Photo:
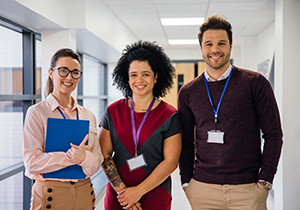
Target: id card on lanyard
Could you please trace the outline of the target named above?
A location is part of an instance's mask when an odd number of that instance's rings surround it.
[[[143,166],[146,166],[147,164],[143,154],[137,155],[137,148],[139,141],[140,133],[143,126],[148,116],[155,101],[155,98],[152,100],[147,110],[139,127],[137,131],[136,130],[134,114],[134,107],[133,98],[131,98],[131,119],[133,138],[135,146],[135,154],[131,159],[127,160],[127,163],[129,167],[130,171],[134,170]]]
[[[218,121],[218,114],[221,103],[228,85],[230,78],[232,74],[233,66],[228,77],[221,96],[218,103],[217,109],[214,107],[209,89],[207,80],[204,73],[204,78],[205,84],[209,99],[213,109],[215,117],[215,123],[219,122]],[[213,143],[224,144],[224,132],[217,130],[212,130],[207,132],[208,133],[208,137],[207,142],[209,143]]]

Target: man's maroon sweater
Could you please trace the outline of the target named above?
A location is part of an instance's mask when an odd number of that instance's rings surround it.
[[[202,74],[182,87],[179,93],[178,100],[178,108],[182,123],[183,133],[183,138],[182,151],[179,165],[182,183],[189,183],[191,178],[201,182],[217,184],[243,184],[256,182],[260,179],[272,182],[276,172],[282,145],[282,133],[279,113],[273,91],[267,79],[262,75],[256,72],[233,67],[232,75],[220,106],[217,123],[215,123],[214,112],[208,97],[203,74]],[[210,92],[215,109],[216,109],[227,79],[208,83]],[[207,143],[208,135],[207,131],[218,130],[224,132],[224,144],[212,143]],[[261,148],[261,130],[264,141],[263,152]]]

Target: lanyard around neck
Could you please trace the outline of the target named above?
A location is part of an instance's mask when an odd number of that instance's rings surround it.
[[[62,116],[63,116],[64,119],[66,119],[66,118],[64,114],[58,106],[57,108]],[[76,108],[77,120],[79,120],[79,117],[77,109]]]
[[[208,95],[209,99],[214,111],[215,117],[215,123],[217,122],[218,118],[218,114],[221,102],[223,98],[225,92],[227,88],[230,78],[232,74],[233,67],[232,66],[230,73],[228,77],[225,85],[223,89],[223,91],[218,103],[217,110],[215,108],[213,104],[210,92],[208,86],[207,80],[204,73],[203,76],[204,74],[204,79]]]
[[[142,127],[144,124],[148,115],[149,115],[151,109],[155,101],[155,97],[154,97],[149,106],[147,110],[139,127],[137,133],[136,130],[134,114],[134,106],[133,97],[131,97],[131,122],[132,126],[133,138],[135,146],[135,154],[137,154],[137,146],[139,142],[140,130],[141,132]]]

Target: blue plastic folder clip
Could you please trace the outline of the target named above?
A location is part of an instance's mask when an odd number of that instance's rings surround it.
[[[89,121],[85,120],[62,119],[60,118],[48,118],[47,123],[47,127],[45,149],[45,153],[52,152],[57,152],[61,151],[66,152],[70,147],[71,149],[70,142],[78,146],[89,132]],[[43,178],[49,178],[70,179],[85,179],[86,177],[83,171],[81,166],[77,165],[71,165],[59,170],[43,174]]]

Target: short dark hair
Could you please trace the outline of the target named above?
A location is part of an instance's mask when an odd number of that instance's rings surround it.
[[[128,83],[129,79],[128,73],[130,64],[134,61],[147,61],[155,75],[157,75],[157,80],[154,86],[153,90],[153,94],[156,98],[165,96],[168,90],[172,87],[173,83],[173,79],[175,76],[175,70],[172,64],[170,59],[164,51],[164,49],[155,42],[152,42],[140,40],[130,45],[127,45],[123,51],[122,55],[117,64],[112,74],[113,81],[113,85],[116,85],[117,89],[121,90],[124,97],[128,98],[132,96],[132,91]]]
[[[232,43],[232,28],[231,24],[227,21],[223,15],[218,14],[214,14],[206,19],[204,23],[200,26],[200,31],[198,34],[198,38],[201,48],[202,46],[202,40],[204,32],[210,29],[214,29],[219,30],[217,29],[224,30],[227,32],[228,38],[230,42],[230,46]]]
[[[59,50],[52,56],[50,64],[50,68],[54,68],[58,59],[62,57],[71,57],[71,58],[76,60],[81,64],[80,56],[74,51],[72,49],[68,48],[63,48]],[[53,82],[49,75],[46,84],[45,92],[44,93],[45,97],[46,97],[51,93],[53,92]]]

